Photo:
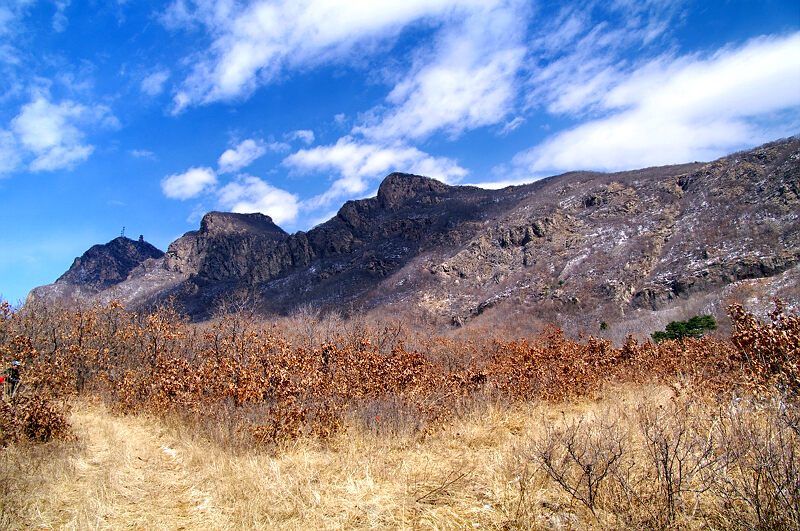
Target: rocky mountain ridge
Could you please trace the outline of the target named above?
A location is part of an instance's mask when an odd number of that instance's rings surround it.
[[[800,138],[791,138],[713,161],[616,173],[573,172],[499,190],[447,185],[426,177],[397,173],[387,176],[374,198],[346,202],[332,219],[308,231],[288,234],[263,215],[211,212],[204,217],[198,230],[189,232],[171,244],[163,256],[141,254],[121,268],[110,262],[94,277],[82,277],[72,269],[52,285],[34,289],[28,299],[101,298],[122,297],[135,307],[149,307],[171,297],[194,319],[205,319],[231,300],[256,306],[263,313],[290,313],[305,305],[348,311],[372,311],[440,325],[456,326],[512,320],[573,322],[576,328],[593,326],[601,320],[621,320],[636,312],[662,310],[700,297],[719,302],[732,285],[751,279],[776,279],[782,274],[796,275],[800,249]],[[791,299],[798,294],[789,281],[780,293]],[[76,264],[88,261],[88,252]]]

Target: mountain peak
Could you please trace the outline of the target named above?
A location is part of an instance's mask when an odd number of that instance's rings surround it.
[[[80,257],[76,258],[69,270],[60,277],[57,282],[82,285],[98,291],[105,289],[125,280],[130,272],[137,266],[149,258],[160,258],[164,253],[146,241],[141,236],[137,242],[121,235],[105,244],[94,245]]]
[[[415,199],[424,198],[430,198],[447,192],[451,187],[441,182],[431,178],[417,175],[396,172],[389,175],[385,178],[378,189],[377,198],[380,206],[388,210],[395,210]]]
[[[211,236],[236,233],[254,233],[263,236],[271,236],[280,240],[288,235],[286,232],[274,223],[271,217],[260,213],[251,213],[247,214],[213,211],[206,214],[201,221],[200,232],[202,234]]]

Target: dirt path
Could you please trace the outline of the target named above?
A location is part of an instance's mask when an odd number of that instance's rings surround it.
[[[70,420],[75,431],[86,450],[76,453],[72,465],[76,480],[64,485],[58,497],[63,526],[76,528],[153,529],[204,529],[221,526],[219,511],[215,510],[212,496],[203,488],[202,481],[185,461],[188,452],[179,443],[141,417],[124,417],[111,415],[100,406],[82,405],[74,411]]]

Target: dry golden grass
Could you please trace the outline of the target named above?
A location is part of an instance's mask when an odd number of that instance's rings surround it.
[[[35,477],[9,478],[28,482],[14,498],[19,517],[8,523],[11,528],[101,529],[106,528],[156,529],[202,528],[206,520],[216,515],[208,503],[210,499],[198,484],[189,467],[184,466],[183,457],[169,447],[171,440],[159,425],[144,417],[115,417],[99,405],[81,401],[73,411],[70,420],[77,439],[66,443],[50,443],[51,447]],[[21,447],[16,455],[5,455],[6,461],[29,462],[17,466],[28,466],[36,456],[26,455],[34,447]]]
[[[608,515],[595,517],[557,488],[527,457],[532,441],[542,436],[544,427],[644,402],[665,403],[674,393],[670,387],[627,387],[608,392],[602,400],[555,403],[488,404],[455,420],[434,434],[381,436],[350,426],[326,444],[304,438],[278,449],[252,446],[181,424],[138,415],[116,416],[97,403],[82,401],[75,403],[70,420],[77,440],[37,446],[15,446],[4,449],[3,464],[23,474],[9,473],[5,480],[15,485],[14,503],[5,509],[8,528],[109,529],[344,529],[585,528],[614,526]]]

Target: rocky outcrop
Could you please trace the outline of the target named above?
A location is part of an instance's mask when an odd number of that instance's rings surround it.
[[[275,252],[279,245],[291,237],[273,222],[271,218],[262,214],[243,214],[216,212],[210,212],[203,217],[199,231],[188,232],[169,246],[165,259],[165,267],[171,271],[198,276],[208,281],[237,281],[248,277],[255,282],[268,280],[283,270],[280,254]]]
[[[393,173],[386,177],[380,186],[377,193],[377,201],[381,208],[390,211],[395,211],[403,207],[407,207],[413,204],[429,204],[437,202],[450,191],[450,187],[438,181],[425,177],[415,175],[399,173]]]

